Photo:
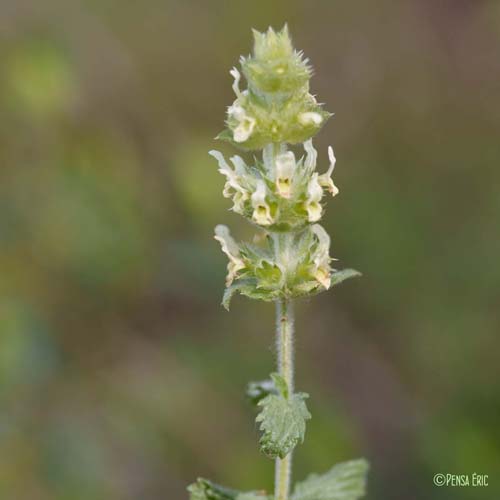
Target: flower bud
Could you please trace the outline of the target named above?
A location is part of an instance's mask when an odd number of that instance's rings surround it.
[[[290,94],[307,87],[311,72],[307,59],[303,58],[302,54],[293,49],[293,48],[286,24],[281,31],[276,33],[271,27],[264,34],[254,30],[254,51],[252,56],[241,60],[243,71],[251,89],[258,94]]]
[[[305,112],[300,114],[298,118],[299,122],[303,125],[314,125],[318,126],[322,123],[323,119],[323,118],[320,113],[314,112]]]
[[[241,66],[248,85],[246,90],[240,90],[240,72],[234,67],[230,72],[234,79],[233,88],[237,98],[228,109],[226,124],[228,128],[217,137],[246,149],[260,149],[271,143],[287,143],[294,144],[303,142],[315,135],[331,115],[322,109],[314,97],[309,92],[309,81],[311,74],[311,68],[300,52],[294,51],[286,26],[278,33],[271,28],[265,33],[254,32],[254,54],[241,60]]]

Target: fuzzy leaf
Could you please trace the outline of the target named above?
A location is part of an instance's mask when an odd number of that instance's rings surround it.
[[[190,500],[236,500],[239,493],[237,491],[225,488],[203,478],[198,478],[197,482],[192,484],[188,487],[188,491],[190,494]]]
[[[255,290],[256,286],[256,281],[249,279],[243,279],[237,281],[225,289],[223,297],[222,302],[223,307],[227,310],[229,310],[231,300],[233,296],[236,292],[246,295],[251,294]]]
[[[247,493],[243,493],[239,494],[236,498],[236,500],[271,500],[274,498],[263,493],[259,492],[249,492]]]
[[[217,140],[221,140],[233,143],[233,134],[230,130],[226,128],[218,134],[215,138]]]
[[[260,430],[264,432],[260,441],[261,451],[270,458],[284,458],[299,442],[303,442],[306,428],[306,420],[310,419],[311,417],[304,400],[309,396],[304,393],[293,394],[288,400],[283,394],[288,392],[288,388],[283,379],[273,373],[275,385],[280,390],[280,394],[271,394],[267,396],[257,404],[263,409],[256,418],[256,422],[260,422]]]
[[[331,275],[331,286],[337,285],[338,284],[347,279],[355,277],[359,277],[363,275],[360,272],[353,269],[342,269],[344,270],[337,271],[333,271]]]
[[[188,491],[190,494],[190,500],[271,500],[271,497],[266,495],[264,492],[241,492],[223,487],[203,478],[199,478],[196,482],[192,484],[188,487]]]
[[[226,288],[224,292],[222,302],[221,302],[224,308],[229,311],[230,307],[230,303],[233,296],[240,288],[241,290],[242,284],[240,283],[233,283],[233,284]]]
[[[222,304],[226,310],[229,310],[230,303],[233,296],[237,291],[242,295],[243,295],[252,299],[267,301],[273,301],[280,297],[281,293],[281,289],[274,289],[258,288],[258,283],[256,279],[249,278],[239,280],[231,285],[225,290],[222,301]]]
[[[296,485],[291,500],[357,500],[363,497],[365,493],[366,481],[366,477],[369,466],[366,460],[362,459],[358,459],[338,464],[325,474],[321,475],[314,474],[309,476],[306,480]]]

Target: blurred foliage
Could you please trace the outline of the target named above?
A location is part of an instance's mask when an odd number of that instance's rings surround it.
[[[3,1],[0,6],[0,414],[0,497],[27,500],[186,499],[185,486],[199,475],[247,490],[272,487],[272,469],[257,448],[258,433],[243,393],[247,380],[261,378],[273,369],[273,313],[272,306],[236,299],[229,315],[219,306],[225,271],[224,257],[211,237],[214,225],[224,220],[242,240],[253,231],[227,210],[215,162],[208,155],[232,97],[229,69],[251,48],[251,26],[261,30],[288,22],[297,47],[304,49],[317,70],[312,89],[336,113],[318,137],[320,159],[326,166],[326,146],[332,142],[338,158],[335,177],[341,193],[329,206],[325,224],[332,235],[332,252],[342,263],[362,270],[364,277],[298,306],[298,389],[310,392],[308,438],[295,459],[296,480],[343,460],[366,454],[372,463],[368,498],[481,500],[499,497],[500,448],[498,379],[500,254],[500,182],[499,5],[490,1],[332,2],[322,1],[230,2],[224,1],[70,2]],[[489,488],[436,488],[431,481],[435,472],[490,474]]]

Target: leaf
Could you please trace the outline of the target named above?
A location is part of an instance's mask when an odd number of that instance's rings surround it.
[[[271,496],[269,496],[264,493],[258,492],[250,492],[248,493],[243,493],[239,494],[236,498],[236,500],[271,500],[274,498]]]
[[[263,492],[241,492],[223,487],[203,478],[198,478],[198,480],[187,488],[190,495],[190,500],[272,500],[270,496],[268,496]]]
[[[304,393],[297,393],[288,398],[288,388],[286,382],[277,374],[272,375],[275,386],[281,394],[270,394],[257,403],[262,409],[255,421],[260,423],[260,430],[264,432],[260,441],[261,451],[270,458],[283,458],[291,452],[299,442],[303,442],[306,428],[306,420],[312,418],[304,400],[309,396]]]
[[[282,296],[282,293],[280,289],[263,289],[251,287],[245,287],[240,290],[240,293],[245,296],[252,299],[267,301],[267,302],[274,301],[278,298]]]
[[[359,459],[338,464],[325,474],[321,475],[314,474],[309,476],[306,480],[296,485],[291,500],[356,500],[361,498],[365,495],[366,477],[369,466],[367,461],[363,459]]]
[[[275,288],[281,284],[282,278],[282,272],[280,268],[275,264],[267,261],[263,259],[255,269],[255,275],[258,280],[258,288]]]
[[[226,310],[229,310],[230,303],[233,296],[236,292],[253,299],[268,301],[274,301],[280,296],[281,292],[278,288],[274,290],[257,288],[258,282],[254,279],[249,278],[247,279],[242,279],[234,283],[225,289],[222,301],[222,304]]]
[[[226,128],[218,134],[215,138],[217,140],[221,140],[233,143],[233,134],[230,130]]]
[[[246,295],[253,292],[256,287],[256,280],[248,279],[243,279],[234,283],[225,289],[223,297],[222,302],[223,307],[227,310],[229,310],[231,300],[233,296],[236,292]]]
[[[236,292],[242,288],[243,284],[241,283],[233,283],[233,284],[226,288],[224,292],[222,301],[221,303],[226,310],[229,311],[230,307],[230,303],[233,296]]]
[[[187,488],[190,495],[190,500],[236,500],[239,492],[218,485],[208,480],[199,477],[198,480]]]
[[[342,269],[344,270],[337,271],[333,271],[331,275],[331,286],[337,285],[338,284],[345,280],[350,279],[348,278],[358,277],[362,276],[362,273],[353,269]]]

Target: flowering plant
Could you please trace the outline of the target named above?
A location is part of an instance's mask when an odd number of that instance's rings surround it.
[[[202,478],[188,488],[192,500],[356,500],[364,495],[367,466],[365,459],[355,460],[336,465],[324,475],[313,475],[296,486],[290,495],[292,451],[304,439],[307,422],[311,417],[306,405],[307,394],[294,392],[293,373],[293,298],[315,295],[359,273],[353,269],[335,270],[331,264],[329,235],[319,223],[324,211],[322,202],[326,193],[335,196],[340,192],[331,179],[336,161],[332,147],[328,148],[328,167],[320,174],[316,169],[318,156],[311,139],[321,128],[330,116],[309,92],[311,69],[307,59],[293,48],[286,25],[279,33],[270,28],[265,34],[254,31],[254,50],[251,56],[240,58],[241,68],[247,83],[246,90],[240,90],[241,74],[235,67],[231,71],[236,99],[227,109],[226,129],[217,137],[245,150],[262,150],[262,158],[253,157],[250,163],[236,154],[227,162],[219,151],[209,152],[218,161],[219,171],[226,179],[223,196],[232,200],[232,209],[263,231],[262,244],[236,243],[226,226],[218,225],[215,229],[215,236],[229,260],[223,304],[228,309],[235,292],[250,298],[276,302],[278,372],[272,374],[270,380],[248,384],[248,396],[260,411],[256,419],[262,432],[260,443],[261,451],[275,462],[275,491],[273,496],[258,491],[244,493],[224,488]],[[301,143],[304,153],[294,152],[290,147]]]

